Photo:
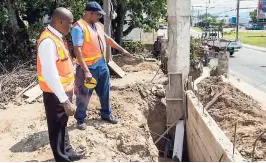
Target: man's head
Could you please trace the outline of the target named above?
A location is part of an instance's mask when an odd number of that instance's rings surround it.
[[[92,1],[90,2],[86,5],[84,18],[86,18],[84,19],[90,23],[97,23],[100,19],[102,16],[106,14],[103,10],[99,3],[95,2],[96,1]]]
[[[52,23],[51,23],[54,28],[64,35],[64,36],[68,34],[72,26],[73,21],[73,17],[72,13],[68,9],[61,7],[58,8],[53,12],[52,17]]]

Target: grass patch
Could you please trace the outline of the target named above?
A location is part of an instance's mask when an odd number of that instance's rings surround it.
[[[192,29],[199,32],[203,32],[202,28],[196,27],[192,27]]]
[[[266,47],[266,32],[239,32],[239,40],[243,41],[242,42],[242,43],[261,47]],[[224,36],[226,38],[234,40],[235,38],[236,33],[235,32],[231,32],[229,33],[225,33]]]

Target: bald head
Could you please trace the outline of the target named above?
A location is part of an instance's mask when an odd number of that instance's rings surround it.
[[[51,25],[60,32],[64,35],[67,35],[70,30],[71,27],[73,22],[73,16],[70,10],[67,9],[62,7],[57,8],[53,13],[52,16],[52,20]]]
[[[73,19],[73,16],[70,10],[67,9],[62,7],[58,7],[60,8],[56,8],[56,9],[53,13],[52,17],[52,21],[54,19],[59,19],[57,18],[61,19],[59,18],[66,19]]]

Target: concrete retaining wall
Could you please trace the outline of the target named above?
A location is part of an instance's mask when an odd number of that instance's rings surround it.
[[[233,156],[233,145],[224,133],[217,124],[207,112],[208,111],[203,111],[203,107],[202,105],[192,91],[187,91],[187,112],[186,129],[188,149],[188,154],[191,162],[234,162],[236,161],[241,162],[245,161],[244,159],[236,149]]]

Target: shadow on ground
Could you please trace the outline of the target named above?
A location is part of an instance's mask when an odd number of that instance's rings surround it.
[[[41,161],[36,160],[24,161],[27,162],[55,162],[55,160],[53,159],[47,159],[49,160]]]
[[[10,148],[11,152],[17,153],[24,152],[33,152],[38,150],[39,148],[44,147],[44,146],[49,144],[49,138],[48,131],[42,131],[30,135],[20,141]],[[68,129],[70,131],[72,131],[76,129],[75,125],[71,125],[73,126],[69,126]]]

